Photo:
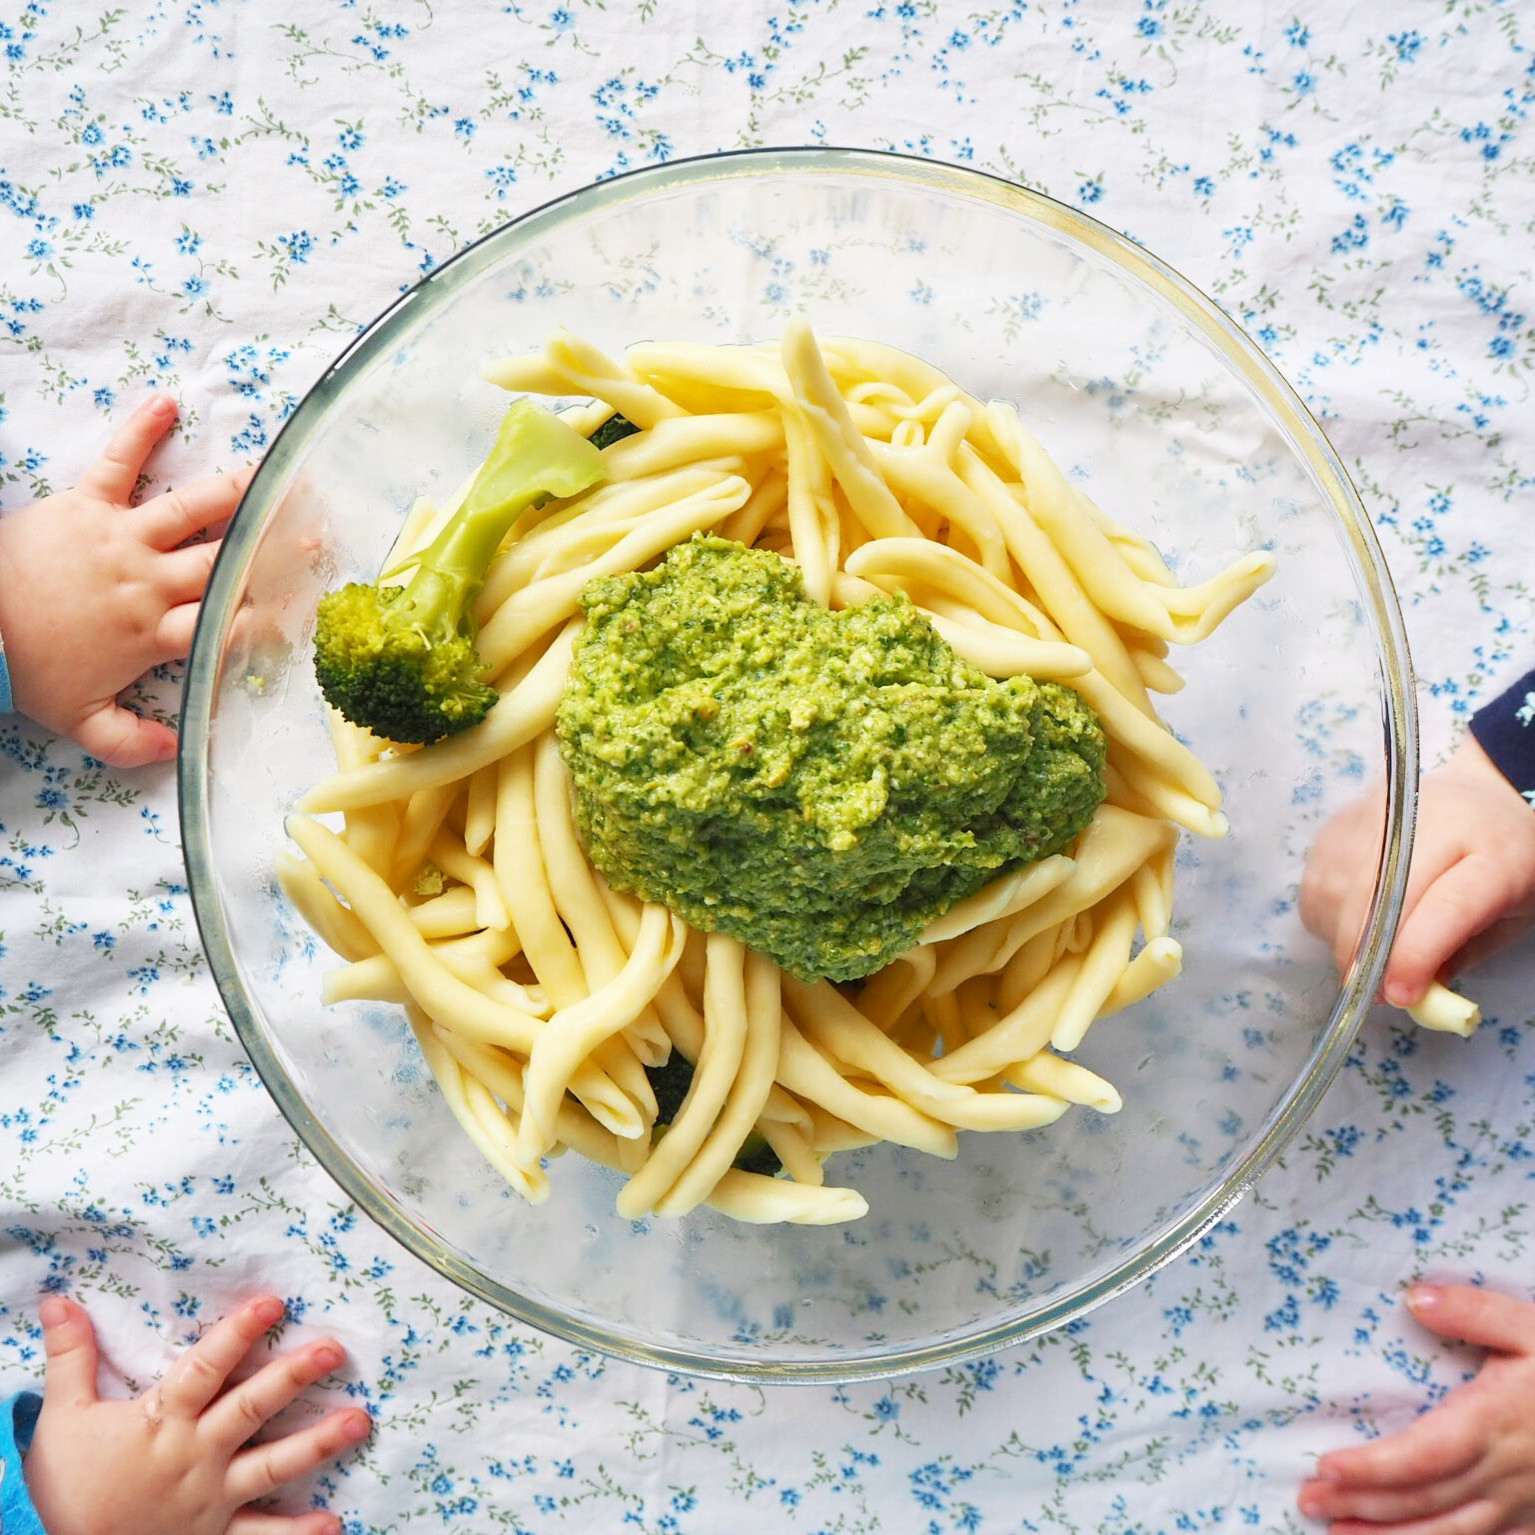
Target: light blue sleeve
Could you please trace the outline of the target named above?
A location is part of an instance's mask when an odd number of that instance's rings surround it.
[[[24,1478],[22,1455],[30,1444],[42,1400],[35,1392],[23,1391],[0,1403],[0,1535],[47,1535],[35,1509]]]

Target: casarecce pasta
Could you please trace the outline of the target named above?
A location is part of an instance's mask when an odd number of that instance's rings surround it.
[[[1199,641],[1273,573],[1272,555],[1254,551],[1197,586],[1179,586],[1152,544],[1107,517],[1061,474],[1009,404],[977,400],[923,361],[878,343],[817,336],[795,321],[776,345],[643,344],[614,359],[568,333],[485,371],[507,391],[591,400],[562,412],[583,433],[619,412],[640,430],[603,450],[605,482],[525,515],[490,568],[480,600],[480,651],[502,696],[483,723],[422,750],[396,749],[334,716],[337,771],[304,796],[288,826],[303,859],[284,854],[278,873],[292,901],[345,964],[326,978],[325,998],[401,1002],[448,1105],[480,1152],[529,1201],[548,1198],[547,1158],[567,1148],[621,1172],[620,1215],[681,1215],[706,1203],[739,1220],[834,1223],[866,1213],[861,1194],[825,1182],[830,1153],[881,1140],[952,1158],[960,1132],[1039,1129],[1077,1105],[1113,1113],[1121,1104],[1113,1085],[1068,1058],[1095,1020],[1131,1006],[1179,974],[1182,949],[1170,935],[1174,846],[1180,829],[1211,838],[1227,830],[1215,778],[1159,719],[1151,695],[1180,687],[1169,647]],[[798,565],[809,597],[835,609],[902,591],[958,655],[994,678],[1023,674],[1070,685],[1097,714],[1108,740],[1107,798],[1069,851],[1004,874],[933,921],[910,950],[859,985],[801,981],[726,933],[696,931],[662,906],[613,890],[585,857],[573,818],[569,777],[552,733],[590,578],[641,569],[703,530],[780,555]],[[693,1065],[687,1093],[660,1133],[652,1073],[676,1052]],[[390,565],[422,546],[454,511],[463,491],[440,507],[417,505]],[[753,1140],[772,1149],[776,1176],[736,1165]]]

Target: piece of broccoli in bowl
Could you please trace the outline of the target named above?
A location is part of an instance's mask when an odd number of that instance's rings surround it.
[[[490,561],[521,513],[544,498],[576,495],[604,477],[599,450],[553,414],[527,400],[517,400],[503,419],[494,445],[459,510],[414,562],[413,572],[405,583],[351,583],[321,597],[314,642],[316,674],[324,697],[347,719],[390,741],[426,744],[481,722],[497,699],[478,651],[474,607]]]

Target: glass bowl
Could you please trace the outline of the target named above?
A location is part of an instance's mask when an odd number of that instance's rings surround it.
[[[204,603],[186,690],[181,768],[184,840],[197,916],[214,975],[246,1048],[277,1103],[318,1159],[363,1210],[436,1271],[529,1324],[617,1357],[718,1378],[846,1382],[972,1357],[1070,1321],[1148,1275],[1212,1225],[1295,1134],[1337,1073],[1376,986],[1402,898],[1416,767],[1415,723],[1404,634],[1381,554],[1344,470],[1316,424],[1260,351],[1209,301],[1139,246],[1053,201],[968,170],[871,152],[804,149],[726,155],[652,168],[585,188],[505,225],[430,275],[357,338],[302,402],[267,455],[228,533]],[[1222,782],[1232,829],[1223,841],[1181,840],[1174,931],[1186,950],[1180,978],[1090,1033],[1076,1057],[1118,1085],[1125,1107],[1112,1118],[1079,1108],[1043,1132],[965,1136],[953,1163],[886,1146],[843,1155],[838,1175],[868,1196],[870,1215],[845,1227],[745,1226],[704,1210],[679,1221],[621,1219],[612,1208],[620,1176],[568,1155],[553,1165],[550,1201],[527,1207],[474,1151],[441,1099],[398,1009],[375,1004],[319,1005],[320,976],[334,961],[283,899],[272,874],[287,810],[334,762],[308,650],[316,597],[341,579],[372,579],[414,498],[447,495],[482,456],[507,397],[478,378],[480,365],[567,327],[613,353],[640,339],[736,342],[774,338],[797,310],[820,331],[886,340],[931,362],[978,396],[1010,399],[1063,468],[1115,518],[1149,535],[1183,579],[1202,579],[1247,550],[1273,548],[1279,573],[1208,641],[1176,656],[1189,684],[1162,711]],[[1296,888],[1312,833],[1329,812],[1378,777],[1388,789],[1374,899],[1357,958],[1343,978],[1296,918]]]

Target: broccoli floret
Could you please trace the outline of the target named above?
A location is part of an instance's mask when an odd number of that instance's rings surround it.
[[[507,411],[493,447],[460,509],[416,561],[413,575],[405,585],[353,583],[324,595],[317,607],[315,671],[325,699],[350,721],[394,742],[428,743],[480,722],[498,698],[476,648],[477,626],[473,610],[489,562],[520,514],[542,498],[574,495],[604,477],[598,450],[557,417],[524,399]]]
[[[773,1178],[783,1171],[782,1161],[767,1141],[754,1130],[748,1136],[732,1162],[732,1166],[742,1171]]]
[[[695,1070],[694,1066],[679,1049],[673,1048],[667,1060],[659,1065],[644,1067],[645,1073],[656,1096],[658,1107],[656,1126],[662,1132],[675,1118],[691,1086]],[[771,1177],[782,1171],[782,1163],[767,1141],[754,1130],[748,1136],[731,1164],[738,1169]]]
[[[694,1066],[680,1050],[673,1048],[667,1060],[657,1065],[644,1067],[644,1071],[657,1100],[657,1124],[668,1125],[675,1118],[691,1086],[694,1074]]]
[[[639,431],[639,427],[620,413],[615,413],[606,420],[593,431],[589,439],[598,449],[603,449]]]

